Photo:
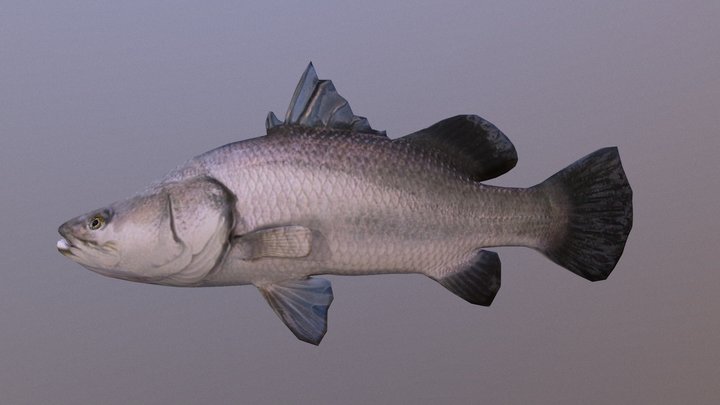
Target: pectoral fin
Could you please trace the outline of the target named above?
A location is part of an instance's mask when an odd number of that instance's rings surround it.
[[[312,246],[312,231],[306,227],[300,226],[285,226],[259,230],[233,238],[233,244],[231,253],[232,257],[238,258],[244,260],[253,260],[265,257],[290,258],[297,258],[304,257],[310,254]]]
[[[318,345],[327,331],[327,315],[328,309],[333,299],[332,287],[329,281],[319,278],[310,278],[302,280],[288,280],[283,282],[257,286],[261,293],[275,312],[298,339],[311,344]]]

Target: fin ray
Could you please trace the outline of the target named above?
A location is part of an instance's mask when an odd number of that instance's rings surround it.
[[[274,311],[298,339],[311,344],[318,345],[327,331],[327,317],[328,309],[333,300],[333,295],[330,282],[320,278],[309,278],[302,280],[290,280],[258,286],[259,290]]]
[[[312,247],[312,231],[306,227],[300,226],[284,226],[258,230],[233,238],[233,244],[230,255],[243,260],[253,260],[265,257],[275,257],[296,258],[305,257],[310,254]]]
[[[309,63],[296,88],[287,111],[284,122],[280,122],[271,111],[266,120],[266,130],[269,135],[278,132],[287,127],[296,126],[311,128],[323,128],[375,134],[385,136],[385,132],[373,130],[367,119],[354,114],[347,100],[340,95],[331,81],[319,79],[312,63]]]
[[[319,81],[317,74],[312,63],[309,64],[300,79],[300,80],[295,90],[285,117],[285,123],[295,123],[299,122],[301,116],[306,109],[317,85]]]
[[[269,112],[266,118],[266,128],[269,132],[270,131],[274,128],[279,126],[283,124],[282,123],[272,111],[270,112]]]
[[[550,245],[538,247],[545,255],[558,264],[590,281],[604,280],[608,277],[621,257],[633,222],[632,191],[624,172],[617,148],[608,147],[587,155],[554,175],[536,187],[553,189],[566,195],[568,202],[568,223],[562,233],[550,241]]]
[[[466,262],[441,277],[433,278],[446,288],[461,298],[473,304],[487,306],[491,304],[500,288],[501,282],[501,267],[499,256],[494,252],[484,250],[480,250]]]

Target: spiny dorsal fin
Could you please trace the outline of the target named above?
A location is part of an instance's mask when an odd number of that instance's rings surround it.
[[[282,125],[282,123],[272,111],[270,112],[269,112],[267,117],[266,120],[266,128],[269,132],[272,128]]]
[[[338,93],[331,80],[319,80],[311,62],[301,77],[291,101],[283,123],[270,111],[266,120],[266,131],[270,134],[289,126],[296,126],[345,130],[352,132],[357,132],[384,135],[386,132],[373,130],[366,118],[354,115],[348,102]]]
[[[458,115],[441,121],[429,127],[395,140],[400,143],[407,142],[422,148],[432,150],[440,154],[446,162],[462,172],[469,175],[473,180],[481,181],[497,177],[505,173],[514,167],[517,162],[517,154],[511,141],[496,127],[491,123],[476,115]]]

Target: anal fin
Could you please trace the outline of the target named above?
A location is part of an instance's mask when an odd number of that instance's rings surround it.
[[[468,261],[462,264],[452,271],[439,278],[433,278],[446,288],[461,298],[473,304],[485,306],[489,306],[495,297],[501,285],[501,267],[499,256],[494,252],[484,250],[480,250]]]
[[[309,278],[301,280],[291,280],[257,286],[261,293],[275,312],[298,339],[311,344],[318,345],[327,331],[327,315],[328,309],[333,300],[333,295],[330,282],[320,278]]]

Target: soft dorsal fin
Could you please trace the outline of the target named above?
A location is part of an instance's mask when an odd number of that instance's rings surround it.
[[[348,102],[338,93],[331,80],[319,80],[312,63],[310,63],[301,77],[291,100],[284,122],[280,121],[273,112],[269,113],[266,119],[266,130],[269,135],[288,126],[298,126],[344,130],[356,132],[376,134],[385,136],[385,132],[373,130],[366,118],[354,115]]]
[[[442,155],[445,161],[460,171],[469,175],[473,180],[481,181],[497,177],[505,173],[514,167],[517,162],[517,154],[511,141],[496,127],[491,123],[476,115],[459,115],[441,121],[429,127],[395,140],[400,143],[407,142],[422,148],[430,149]]]

